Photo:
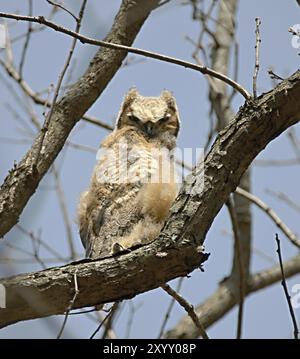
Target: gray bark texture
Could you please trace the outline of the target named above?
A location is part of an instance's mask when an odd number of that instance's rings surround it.
[[[271,91],[261,96],[255,101],[248,101],[219,135],[205,159],[204,168],[200,163],[187,178],[180,193],[171,209],[170,215],[159,237],[151,243],[121,255],[93,261],[82,261],[29,274],[24,274],[0,280],[1,284],[5,286],[7,295],[7,309],[0,309],[0,327],[20,321],[64,313],[74,294],[74,274],[77,278],[79,293],[72,308],[80,308],[133,297],[138,294],[158,287],[171,279],[188,274],[199,267],[207,258],[202,249],[206,234],[220,209],[226,201],[230,193],[234,191],[242,176],[256,156],[276,137],[300,120],[300,71],[298,71]],[[203,176],[204,186],[200,177]]]

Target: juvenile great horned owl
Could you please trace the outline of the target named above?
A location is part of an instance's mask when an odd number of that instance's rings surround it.
[[[176,180],[174,160],[171,151],[175,146],[179,128],[179,115],[174,97],[167,91],[162,92],[159,97],[144,97],[139,94],[136,89],[131,89],[125,97],[117,119],[114,131],[105,139],[100,148],[100,155],[93,172],[89,188],[81,195],[78,212],[78,220],[81,239],[86,251],[86,256],[90,258],[99,258],[108,256],[119,251],[126,250],[138,245],[149,242],[158,236],[178,191]]]

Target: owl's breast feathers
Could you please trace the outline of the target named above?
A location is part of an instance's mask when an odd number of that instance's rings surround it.
[[[104,141],[100,149],[98,161],[94,169],[90,185],[87,191],[81,195],[78,212],[78,219],[81,239],[86,251],[87,258],[99,258],[109,256],[119,250],[128,249],[140,244],[148,243],[157,237],[168,215],[170,207],[176,196],[178,191],[174,162],[169,150],[176,145],[176,137],[170,132],[164,132],[152,139],[146,138],[139,129],[130,124],[122,127],[119,120],[115,129]],[[125,101],[122,108],[121,115],[126,110],[130,103]]]

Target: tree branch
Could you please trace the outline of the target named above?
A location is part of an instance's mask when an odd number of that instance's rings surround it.
[[[1,64],[9,76],[13,78],[19,85],[24,94],[25,95],[31,98],[32,101],[36,104],[49,108],[52,106],[52,103],[45,99],[44,99],[37,94],[39,93],[34,92],[27,82],[25,82],[24,78],[20,78],[20,76],[16,69],[14,68],[12,64],[6,61],[3,61],[0,57],[0,66]],[[85,114],[81,117],[85,121],[101,127],[107,130],[113,130],[113,126],[103,122],[96,118]]]
[[[187,178],[180,193],[171,209],[169,218],[158,238],[151,243],[114,257],[110,257],[99,260],[84,260],[34,273],[20,275],[0,281],[5,286],[7,295],[7,309],[1,309],[0,327],[19,321],[63,313],[73,295],[71,282],[76,271],[80,292],[74,304],[74,309],[130,298],[140,293],[156,288],[177,277],[186,275],[200,266],[208,257],[201,250],[207,232],[220,209],[237,186],[241,177],[253,160],[271,141],[300,120],[300,70],[271,91],[258,98],[256,103],[246,103],[231,122],[219,135],[205,159],[204,168],[200,162]]]
[[[91,45],[100,46],[116,50],[120,50],[125,51],[129,53],[133,53],[147,57],[174,64],[198,71],[205,75],[209,75],[223,81],[234,88],[243,95],[245,99],[251,99],[251,94],[239,84],[225,75],[207,67],[199,65],[168,56],[141,49],[135,48],[128,46],[119,44],[114,41],[105,41],[93,39],[82,35],[77,33],[62,26],[56,24],[46,19],[42,16],[38,16],[34,17],[0,12],[0,17],[37,23],[45,25],[54,30],[63,33],[79,40],[84,44],[86,43]]]
[[[255,99],[257,96],[257,79],[260,66],[259,58],[260,54],[260,42],[261,44],[260,30],[261,20],[258,18],[255,19],[256,24],[256,28],[255,33],[256,37],[255,52],[255,67],[253,77],[253,95]]]
[[[294,312],[293,307],[287,285],[284,271],[282,258],[281,251],[280,240],[278,236],[278,234],[276,234],[277,251],[279,260],[279,263],[281,271],[282,279],[281,283],[283,287],[286,298],[288,305],[293,325],[294,331],[294,339],[298,339],[298,336],[299,332],[296,317]]]
[[[245,286],[245,277],[243,269],[244,269],[243,258],[243,253],[241,249],[240,236],[240,232],[237,215],[235,209],[235,205],[233,199],[229,197],[227,204],[231,220],[234,237],[235,245],[235,253],[234,255],[238,263],[238,277],[239,299],[238,321],[236,339],[242,339],[243,314],[244,310]]]
[[[163,289],[172,297],[181,305],[188,314],[196,327],[197,327],[203,339],[209,339],[208,335],[207,334],[195,312],[193,306],[189,303],[179,294],[174,290],[167,284],[164,284],[161,288]]]
[[[221,283],[218,289],[199,306],[195,309],[196,313],[204,327],[207,328],[221,318],[227,313],[236,305],[238,304],[238,296],[235,291],[235,285],[231,279]],[[247,283],[246,292],[246,297],[252,293],[270,286],[282,279],[281,269],[279,265],[278,265],[256,273],[250,276]],[[185,316],[174,328],[166,333],[165,338],[188,339],[197,338],[200,334],[196,326],[194,326],[189,316]],[[290,277],[300,272],[300,255],[298,255],[284,262],[284,269],[286,278]]]
[[[39,141],[38,148],[36,152],[35,161],[33,167],[35,168],[39,160],[44,141],[54,113],[54,109],[57,101],[64,77],[67,71],[74,53],[75,47],[77,42],[77,38],[74,38],[66,60],[62,70],[59,75],[57,84],[54,91],[53,101],[52,101],[50,109],[45,119],[42,130],[42,135]],[[76,25],[75,32],[77,33],[80,31],[82,18],[83,18],[84,12],[86,6],[87,0],[83,0],[80,9],[78,17],[76,21]]]
[[[238,0],[220,0],[218,3],[218,10],[216,22],[216,27],[213,33],[213,46],[209,58],[211,58],[211,67],[217,71],[227,75],[230,71],[230,57],[232,46],[237,43],[236,36],[236,20],[238,4]],[[239,196],[234,195],[235,211],[237,215],[237,219],[240,235],[239,234],[241,249],[243,256],[243,269],[244,277],[248,278],[251,256],[252,220],[249,202]],[[209,95],[212,107],[217,117],[217,123],[216,130],[221,131],[225,126],[229,124],[234,115],[234,113],[231,102],[232,97],[228,92],[228,90],[224,83],[219,81],[210,82]],[[236,242],[234,242],[233,261],[230,275],[235,277],[236,285],[239,286],[239,261],[237,255]],[[249,168],[240,180],[240,186],[250,192],[251,190],[251,168]],[[199,48],[203,49],[205,45],[198,43]],[[204,28],[208,26],[203,23]],[[238,58],[236,62],[238,65]]]
[[[300,241],[299,239],[292,231],[280,218],[271,207],[270,207],[257,197],[241,188],[238,187],[236,190],[236,194],[242,196],[259,207],[260,208],[269,216],[279,229],[283,232],[293,245],[295,245],[299,250],[300,248]]]
[[[0,237],[4,236],[18,221],[19,217],[28,201],[35,191],[40,181],[48,170],[61,150],[69,134],[78,121],[97,99],[120,67],[126,55],[126,51],[117,51],[107,48],[101,48],[94,57],[85,73],[69,90],[54,107],[51,122],[46,134],[41,130],[30,149],[17,166],[11,170],[0,189]],[[150,0],[145,3],[143,0],[123,0],[111,30],[104,41],[131,45],[144,22],[153,8],[157,6],[159,0]],[[35,163],[40,142],[44,136],[42,151],[38,163]]]

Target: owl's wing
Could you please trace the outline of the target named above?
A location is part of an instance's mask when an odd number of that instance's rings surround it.
[[[136,202],[136,198],[141,186],[140,178],[136,179],[136,172],[140,169],[134,165],[140,156],[134,156],[130,163],[123,159],[116,161],[115,158],[108,153],[101,157],[94,170],[90,187],[82,196],[80,201],[79,216],[79,227],[81,240],[86,250],[86,256],[92,258],[97,258],[111,255],[113,246],[119,238],[127,234],[139,218]]]
[[[98,199],[87,212],[86,219],[80,226],[80,234],[82,242],[86,250],[86,256],[90,258],[103,258],[112,254],[114,245],[118,242],[118,239],[129,233],[131,229],[140,219],[139,212],[136,203],[136,199],[139,188],[135,187],[130,189],[128,185],[113,186],[115,187],[111,190],[109,197]]]
[[[95,197],[89,201],[89,197],[91,197],[92,193],[87,191],[85,195],[87,198],[81,198],[81,205],[86,207],[82,218],[79,222],[79,231],[81,240],[84,247],[86,251],[86,257],[90,257],[91,246],[94,241],[93,237],[94,238],[98,236],[104,220],[104,216],[105,210],[109,204],[109,198],[103,198],[97,201]]]

